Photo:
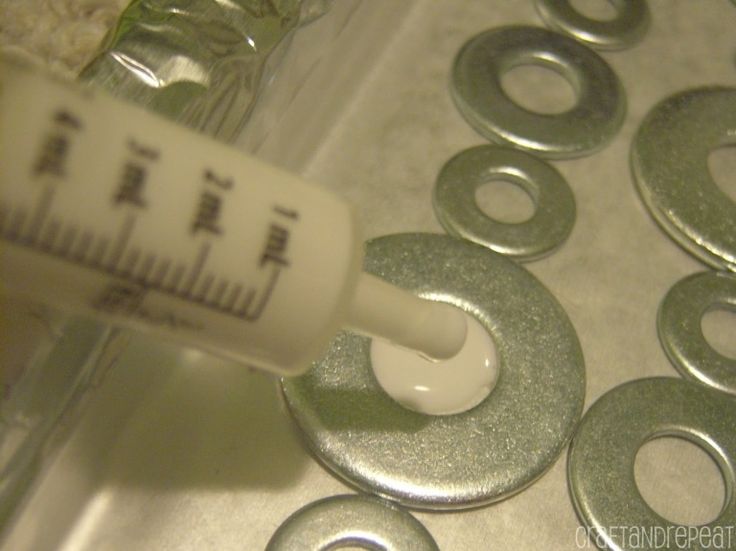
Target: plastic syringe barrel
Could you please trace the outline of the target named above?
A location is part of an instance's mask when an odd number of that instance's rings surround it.
[[[254,366],[287,375],[304,372],[349,317],[356,328],[438,356],[446,355],[453,346],[435,347],[438,321],[428,323],[424,339],[421,319],[451,317],[443,304],[427,302],[387,285],[382,291],[368,284],[368,294],[381,299],[365,302],[361,275],[362,247],[352,208],[333,195],[294,176],[111,97],[44,77],[25,67],[0,59],[0,242],[2,246],[0,280],[4,289],[29,295],[54,305],[224,355]],[[394,321],[402,315],[416,331],[407,331]],[[403,297],[399,308],[388,296]],[[379,312],[377,303],[392,307]]]

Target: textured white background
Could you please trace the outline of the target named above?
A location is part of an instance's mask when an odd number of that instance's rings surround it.
[[[95,51],[106,32],[113,26],[119,13],[128,2],[127,0],[1,0],[0,5],[0,50],[11,50],[18,54],[32,58],[55,72],[71,76],[77,74]]]

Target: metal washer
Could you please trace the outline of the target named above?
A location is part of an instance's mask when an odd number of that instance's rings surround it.
[[[708,168],[708,156],[715,148],[736,143],[736,88],[710,87],[680,92],[660,102],[644,119],[633,141],[631,152],[631,162],[636,184],[643,201],[653,217],[674,240],[694,256],[714,267],[736,271],[736,204],[715,182]]]
[[[448,161],[441,170],[434,189],[433,204],[436,216],[448,233],[478,243],[495,251],[523,261],[536,259],[552,252],[566,240],[574,226],[576,211],[574,196],[562,175],[549,164],[525,152],[497,146],[486,145],[465,150]],[[536,210],[530,219],[520,223],[501,223],[489,217],[479,208],[475,199],[475,191],[486,182],[502,179],[518,183],[534,199]]]
[[[438,551],[438,546],[424,526],[406,511],[390,503],[374,497],[353,495],[342,495],[327,498],[311,503],[292,514],[275,532],[266,547],[266,551],[321,551],[349,545],[389,551]]]
[[[366,246],[365,270],[424,297],[453,303],[475,316],[489,332],[497,347],[500,370],[497,386],[483,402],[467,412],[445,416],[429,416],[405,409],[387,395],[377,383],[370,367],[370,339],[342,331],[335,339],[325,357],[304,376],[281,380],[288,408],[314,454],[332,471],[355,486],[414,508],[442,510],[474,507],[503,499],[527,487],[552,465],[571,437],[582,410],[585,388],[584,360],[575,331],[560,304],[529,272],[509,259],[470,242],[436,234],[399,234],[371,240]]]
[[[627,549],[620,533],[610,531],[622,527],[645,527],[652,532],[669,533],[678,526],[657,515],[644,501],[636,485],[634,474],[634,464],[637,452],[646,442],[661,436],[678,436],[697,444],[710,454],[719,465],[726,485],[727,501],[717,519],[707,525],[713,530],[719,527],[726,532],[736,525],[736,487],[734,475],[736,467],[736,401],[728,395],[682,379],[668,378],[650,378],[629,382],[615,388],[597,400],[585,414],[572,441],[568,461],[568,480],[573,503],[580,519],[591,531],[591,537],[598,547],[613,550]]]
[[[589,154],[600,149],[614,137],[622,125],[625,112],[625,95],[618,77],[603,59],[592,50],[568,37],[537,27],[513,26],[486,31],[469,40],[460,50],[453,65],[451,85],[452,97],[461,114],[475,130],[491,141],[531,151],[548,158],[568,158]],[[540,65],[551,69],[566,77],[576,91],[577,103],[571,110],[555,115],[534,113],[516,104],[504,91],[501,82],[502,75],[514,67],[527,64]]]
[[[612,3],[617,13],[615,18],[603,21],[589,18],[577,11],[569,0],[536,0],[537,11],[548,26],[558,31],[562,32],[595,48],[603,50],[616,50],[630,47],[640,41],[646,33],[650,25],[651,19],[649,8],[645,0],[614,0]]]
[[[657,320],[657,327],[660,341],[671,362],[683,376],[732,394],[736,395],[736,359],[729,358],[719,353],[709,345],[702,332],[701,321],[704,314],[714,307],[721,306],[736,310],[736,274],[705,272],[692,275],[680,281],[670,289],[660,305]]]

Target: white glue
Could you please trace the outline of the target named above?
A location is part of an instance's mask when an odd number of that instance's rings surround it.
[[[466,342],[458,354],[446,360],[433,361],[413,352],[375,338],[371,344],[371,363],[377,380],[386,393],[406,408],[425,414],[442,415],[454,414],[469,410],[481,403],[496,385],[499,370],[495,345],[488,333],[477,320],[466,314],[467,328]]]
[[[50,304],[231,357],[254,366],[287,375],[301,374],[324,349],[336,331],[344,326],[384,338],[436,358],[450,358],[464,345],[466,320],[459,308],[424,300],[361,272],[362,244],[351,208],[321,188],[142,110],[99,93],[40,76],[32,70],[0,59],[0,280],[4,291],[26,294]]]

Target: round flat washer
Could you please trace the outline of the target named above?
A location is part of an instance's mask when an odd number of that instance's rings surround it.
[[[548,26],[555,30],[562,32],[595,48],[603,50],[614,50],[627,48],[632,46],[641,40],[648,30],[651,20],[649,8],[646,0],[615,0],[611,2],[616,12],[616,16],[609,20],[598,20],[587,17],[575,9],[570,0],[536,0],[537,11]]]
[[[475,130],[491,141],[531,151],[548,158],[567,158],[585,155],[600,149],[614,137],[622,125],[625,112],[625,95],[618,77],[603,59],[592,50],[572,39],[542,28],[515,26],[489,30],[472,38],[462,47],[455,60],[452,72],[451,87],[452,96],[461,114]],[[503,90],[501,76],[514,67],[529,64],[540,65],[558,72],[570,82],[576,92],[577,100],[574,107],[563,113],[551,115],[532,112],[515,103]]]
[[[441,510],[469,508],[501,500],[527,487],[552,465],[570,439],[582,410],[585,388],[584,360],[575,331],[560,304],[530,273],[510,259],[475,244],[440,234],[399,234],[371,240],[366,246],[365,270],[423,297],[452,303],[474,316],[493,338],[498,352],[499,372],[496,388],[478,406],[460,414],[437,416],[424,415],[402,407],[382,390],[373,374],[370,362],[370,339],[347,332],[339,333],[325,356],[304,376],[281,380],[287,406],[315,456],[332,471],[355,486],[414,508]]]
[[[576,212],[574,196],[562,175],[549,164],[525,152],[497,146],[486,145],[465,150],[448,161],[441,170],[433,193],[433,204],[436,216],[448,233],[478,243],[495,251],[523,261],[536,259],[552,252],[566,240],[574,225]],[[490,181],[500,179],[515,182],[527,191],[534,200],[536,209],[532,217],[524,222],[511,224],[499,222],[487,216],[478,206],[475,195],[477,189]]]
[[[734,476],[736,452],[736,400],[724,393],[678,378],[650,378],[629,382],[613,389],[597,400],[585,414],[572,441],[568,461],[568,480],[573,503],[582,522],[590,529],[591,539],[601,549],[622,550],[627,548],[620,527],[645,527],[650,533],[669,534],[678,526],[659,516],[643,499],[635,483],[634,464],[637,452],[648,441],[661,436],[680,436],[700,446],[713,457],[720,467],[726,486],[727,501],[718,517],[707,525],[713,530],[724,530],[725,534],[736,525],[736,490]],[[657,548],[676,549],[674,537],[670,546]]]
[[[679,372],[684,376],[726,392],[736,395],[736,360],[722,355],[709,345],[703,334],[701,324],[702,316],[715,307],[722,307],[736,310],[736,275],[723,272],[706,272],[692,275],[680,281],[670,289],[660,305],[657,321],[658,334],[663,347],[670,360]]]
[[[366,546],[366,548],[390,551],[437,551],[438,547],[431,535],[422,524],[407,512],[395,505],[375,497],[352,495],[342,495],[327,498],[311,503],[295,512],[277,529],[267,545],[266,551],[320,551],[347,546]]]
[[[633,141],[631,152],[631,162],[636,184],[643,201],[653,217],[674,240],[689,252],[711,266],[736,271],[736,204],[715,182],[708,168],[708,156],[715,148],[736,143],[736,88],[712,87],[684,91],[662,101],[645,117]]]

